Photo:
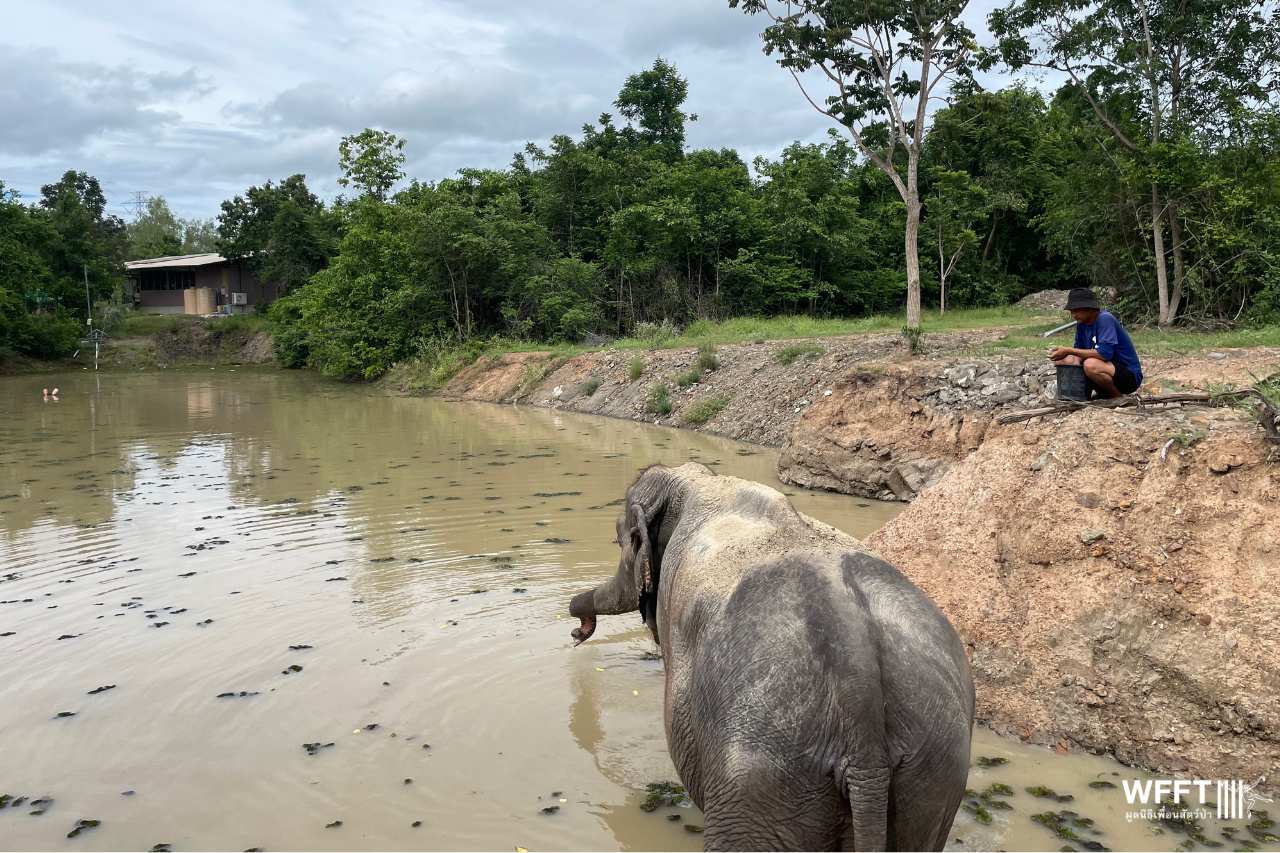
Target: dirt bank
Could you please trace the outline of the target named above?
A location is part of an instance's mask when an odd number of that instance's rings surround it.
[[[660,350],[609,350],[585,353],[564,361],[547,353],[517,353],[484,359],[457,375],[441,392],[443,397],[494,402],[515,402],[694,429],[767,446],[781,447],[804,411],[834,388],[834,383],[852,369],[887,370],[911,362],[899,334],[880,334],[806,341],[779,341],[719,346],[716,351],[719,367],[684,387],[678,381],[699,359],[695,348]],[[946,352],[987,343],[1000,337],[998,329],[930,335],[927,352],[937,357]],[[725,400],[723,409],[704,423],[691,424],[687,417],[699,402],[717,398]],[[646,403],[655,385],[667,387],[673,411],[665,415],[648,411]],[[631,362],[640,362],[640,375],[632,380]]]
[[[275,362],[272,336],[267,332],[241,328],[221,329],[193,322],[150,335],[109,337],[100,349],[99,364],[100,369],[129,370],[165,368],[179,366],[236,364],[267,365]],[[74,358],[48,361],[17,357],[0,363],[0,375],[34,373],[79,369],[93,366],[92,345],[82,348]]]
[[[1215,778],[1253,778],[1280,770],[1280,640],[1274,630],[1280,613],[1280,455],[1239,412],[1219,411],[1148,417],[1096,410],[1054,420],[990,429],[979,448],[923,492],[913,506],[871,537],[869,544],[902,569],[944,609],[971,648],[981,718],[1003,731],[1042,743],[1060,742],[1115,755],[1124,762]]]

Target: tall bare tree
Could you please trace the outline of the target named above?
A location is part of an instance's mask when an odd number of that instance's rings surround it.
[[[940,85],[971,76],[975,61],[974,34],[959,20],[969,0],[781,0],[729,0],[729,6],[767,15],[772,22],[763,32],[766,54],[778,54],[778,63],[790,72],[805,98],[816,110],[846,128],[858,150],[888,176],[904,202],[906,213],[904,240],[907,283],[907,329],[919,330],[921,322],[920,271],[918,241],[921,214],[918,169],[928,121],[930,100],[941,97]],[[826,83],[826,95],[815,95],[803,75]]]

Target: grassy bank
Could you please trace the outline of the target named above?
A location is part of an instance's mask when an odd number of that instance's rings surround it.
[[[1163,330],[1156,328],[1138,328],[1129,330],[1139,354],[1156,355],[1187,354],[1211,350],[1248,347],[1280,347],[1280,324],[1257,327],[1215,331]],[[1073,340],[1074,330],[1066,330],[1047,339],[1039,335],[1059,324],[1051,323],[1035,327],[1011,329],[1007,338],[985,345],[984,349],[997,350],[1038,350],[1056,346],[1069,346]]]
[[[889,314],[850,319],[797,316],[735,318],[719,321],[698,321],[681,330],[667,324],[642,324],[635,335],[595,347],[567,344],[550,345],[499,337],[472,341],[463,345],[431,344],[418,356],[395,365],[381,382],[403,393],[428,393],[441,387],[459,371],[485,357],[498,357],[506,353],[545,352],[561,361],[582,353],[604,349],[645,350],[701,347],[771,341],[817,339],[901,331],[905,324],[904,314]],[[1040,335],[1068,320],[1064,312],[1039,312],[1007,307],[957,310],[941,315],[928,311],[922,319],[926,344],[930,334],[988,329],[1007,329],[1003,338],[972,349],[956,349],[955,356],[1041,351],[1056,345],[1069,345],[1073,334],[1069,329],[1047,339]],[[1139,352],[1148,355],[1189,354],[1208,350],[1244,347],[1280,347],[1280,325],[1209,332],[1139,328],[1130,330]],[[797,352],[802,355],[806,345],[796,344]]]

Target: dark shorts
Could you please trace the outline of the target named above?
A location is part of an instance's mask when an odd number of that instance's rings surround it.
[[[1140,384],[1136,376],[1124,365],[1118,362],[1113,362],[1115,370],[1113,380],[1118,390],[1123,394],[1131,394],[1137,391]],[[1092,398],[1095,394],[1101,396],[1098,387],[1091,380],[1086,380]]]

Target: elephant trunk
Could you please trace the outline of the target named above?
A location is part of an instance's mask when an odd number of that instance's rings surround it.
[[[570,615],[580,619],[580,626],[571,633],[577,645],[588,639],[594,631],[597,615],[615,615],[636,610],[639,605],[639,599],[629,572],[620,570],[614,577],[597,587],[579,593],[572,598],[569,609]]]

